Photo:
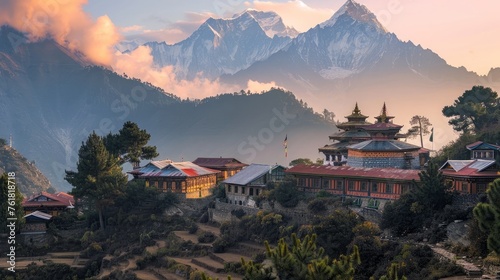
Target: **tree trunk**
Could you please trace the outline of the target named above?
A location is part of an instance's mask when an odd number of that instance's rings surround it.
[[[423,137],[422,128],[421,119],[419,118],[418,117],[419,125],[420,138],[421,142],[421,148],[423,148]]]
[[[100,207],[98,211],[99,216],[100,228],[102,230],[104,230],[104,224],[102,210]]]

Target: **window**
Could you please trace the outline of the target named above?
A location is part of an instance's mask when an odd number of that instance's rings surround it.
[[[323,189],[327,189],[330,188],[330,180],[328,179],[323,179]]]
[[[385,192],[388,193],[393,193],[394,191],[394,189],[393,191],[394,187],[392,183],[387,183],[386,185]]]
[[[249,195],[252,196],[253,196],[254,192],[254,190],[255,189],[251,188],[249,190]]]
[[[234,193],[238,193],[238,186],[234,186]]]
[[[362,200],[361,198],[357,198],[353,201],[353,205],[359,207],[362,205]]]
[[[311,179],[313,180],[313,187],[316,188],[320,188],[320,178],[315,178]]]
[[[227,191],[230,192],[232,191],[232,189],[231,185],[228,185],[227,187]]]
[[[378,184],[376,183],[372,183],[371,192],[378,192]]]
[[[477,186],[477,193],[485,193],[487,188],[487,185],[484,183],[478,183]]]
[[[245,194],[245,188],[243,185],[241,188],[241,193],[244,194]]]
[[[348,181],[348,189],[349,191],[353,191],[355,187],[355,181]]]
[[[369,208],[378,209],[380,202],[380,201],[372,199],[371,198],[368,202],[368,203],[367,207]]]
[[[401,194],[407,193],[409,190],[409,185],[407,184],[402,184],[401,187]]]
[[[462,182],[462,192],[469,192],[469,184],[466,182]]]
[[[259,193],[259,189],[256,189],[256,194],[258,197]]]
[[[306,179],[304,178],[299,178],[298,181],[298,185],[301,186],[306,186]]]
[[[344,186],[343,183],[345,183],[341,180],[337,180],[336,183],[336,189],[339,190],[343,190]]]
[[[361,186],[360,190],[364,192],[366,192],[368,189],[368,183],[366,182],[361,182]]]

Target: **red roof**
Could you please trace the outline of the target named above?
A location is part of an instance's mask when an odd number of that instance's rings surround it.
[[[304,165],[297,165],[285,171],[287,173],[298,175],[298,174],[311,175],[323,175],[327,176],[350,177],[364,177],[378,179],[405,180],[406,181],[414,180],[419,181],[420,179],[418,175],[420,172],[419,170],[407,169],[385,168],[363,168],[346,166]]]
[[[60,192],[53,194],[48,193],[43,191],[36,195],[24,199],[22,203],[22,207],[32,207],[51,206],[55,206],[53,207],[59,206],[64,207],[73,206],[75,202],[73,196],[68,194],[64,192]]]

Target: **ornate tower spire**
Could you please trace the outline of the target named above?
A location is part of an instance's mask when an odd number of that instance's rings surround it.
[[[376,117],[378,123],[387,123],[392,122],[391,120],[395,117],[391,116],[389,116],[387,111],[387,107],[385,103],[386,102],[384,102],[382,110],[380,115]]]
[[[354,114],[352,115],[359,115],[361,113],[358,107],[358,104],[357,101],[354,109],[352,113]]]

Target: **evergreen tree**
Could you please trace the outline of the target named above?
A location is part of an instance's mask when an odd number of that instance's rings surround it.
[[[429,127],[432,125],[427,117],[424,116],[414,115],[410,121],[410,124],[413,126],[409,129],[407,134],[408,138],[414,138],[418,136],[420,137],[421,146],[423,149],[423,136],[430,134]]]
[[[9,177],[7,173],[5,173],[0,176],[0,199],[1,203],[0,214],[0,232],[6,232],[10,229],[7,228],[8,221],[7,218],[17,218],[16,222],[17,230],[19,230],[21,225],[24,223],[24,212],[22,207],[22,203],[23,197],[19,190],[19,186],[17,186],[13,180],[9,180]],[[14,198],[14,204],[9,203],[9,198]],[[9,194],[9,190],[11,191]]]
[[[473,210],[474,217],[478,220],[480,229],[483,231],[488,233],[488,237],[487,242],[488,249],[496,253],[496,254],[500,254],[500,179],[496,179],[493,183],[491,183],[486,193],[487,193],[488,203],[479,203]]]
[[[116,197],[121,195],[123,187],[127,181],[126,175],[122,173],[118,158],[107,151],[104,145],[102,137],[93,132],[82,145],[79,151],[79,159],[77,165],[77,171],[66,171],[65,179],[74,186],[72,193],[77,199],[81,199],[89,203],[89,209],[93,207],[98,211],[101,230],[104,228],[103,212],[107,206],[112,205]]]
[[[428,166],[426,169],[419,173],[420,183],[415,185],[411,193],[415,198],[416,202],[426,210],[433,212],[443,209],[445,205],[451,203],[451,187],[446,185],[442,173],[439,169],[438,165],[432,161],[430,161]]]
[[[104,139],[104,144],[109,152],[120,157],[120,165],[126,162],[130,162],[134,167],[138,167],[141,159],[152,159],[158,156],[156,146],[147,146],[148,141],[150,140],[151,135],[144,129],[141,130],[137,124],[133,122],[127,121],[120,130],[118,134],[108,134]]]
[[[279,240],[277,247],[271,249],[267,241],[265,242],[268,259],[269,258],[273,265],[269,268],[264,268],[262,264],[254,264],[253,262],[243,263],[246,272],[245,279],[260,279],[264,280],[281,279],[293,280],[306,279],[310,280],[335,279],[353,279],[355,268],[360,262],[357,247],[354,247],[353,253],[347,256],[341,255],[339,259],[330,260],[330,257],[324,255],[324,249],[316,246],[316,235],[306,235],[302,241],[294,234],[292,234],[290,246],[283,238]]]
[[[491,126],[498,125],[500,118],[500,100],[496,92],[494,92],[491,88],[480,86],[475,86],[470,90],[466,91],[456,100],[452,106],[445,106],[442,111],[444,116],[453,118],[448,122],[456,131],[465,133],[477,133]]]

